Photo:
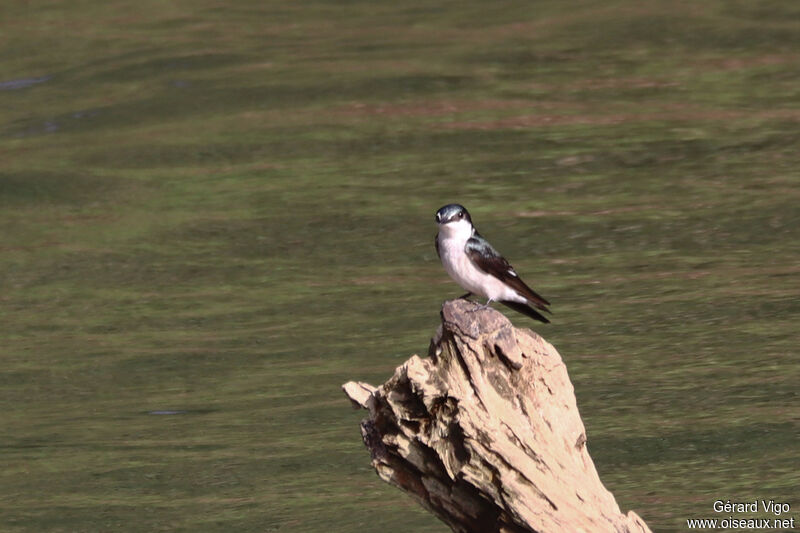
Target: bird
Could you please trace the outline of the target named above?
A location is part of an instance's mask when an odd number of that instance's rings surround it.
[[[449,204],[442,207],[436,212],[435,219],[438,225],[438,232],[435,238],[436,251],[446,272],[455,282],[469,292],[461,297],[466,298],[473,294],[488,301],[480,307],[487,308],[491,302],[496,301],[545,324],[551,322],[537,310],[549,313],[550,303],[527,285],[519,276],[507,260],[484,238],[478,233],[466,208],[459,204]]]

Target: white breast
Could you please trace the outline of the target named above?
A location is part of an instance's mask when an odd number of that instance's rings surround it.
[[[526,299],[496,278],[480,270],[474,265],[465,252],[466,241],[471,237],[472,229],[467,221],[458,221],[441,226],[437,237],[439,245],[439,252],[443,266],[450,277],[464,289],[480,297],[493,300],[510,300],[525,303]]]

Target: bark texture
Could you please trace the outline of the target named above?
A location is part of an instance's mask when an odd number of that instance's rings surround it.
[[[395,371],[394,376],[377,388],[361,382],[349,382],[342,387],[355,406],[369,410],[369,417],[360,424],[363,438],[379,477],[413,496],[457,533],[518,532],[650,532],[648,526],[633,512],[622,514],[612,494],[602,485],[586,446],[586,435],[565,365],[555,348],[531,330],[514,328],[503,314],[464,300],[447,301],[442,308],[442,325],[433,339],[426,360],[414,355]]]

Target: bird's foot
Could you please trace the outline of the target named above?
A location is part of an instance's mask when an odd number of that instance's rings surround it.
[[[468,311],[469,312],[474,312],[486,310],[491,308],[489,304],[493,301],[490,299],[484,304],[476,303],[476,307]]]

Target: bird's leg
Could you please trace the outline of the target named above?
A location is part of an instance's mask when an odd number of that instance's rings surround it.
[[[493,300],[494,299],[489,298],[485,304],[476,303],[476,307],[473,309],[469,311],[474,312],[482,310],[490,309],[490,305],[489,305]]]

